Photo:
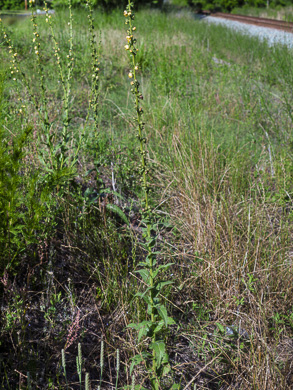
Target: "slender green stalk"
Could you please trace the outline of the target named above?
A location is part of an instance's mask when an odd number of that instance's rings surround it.
[[[136,376],[132,375],[132,381],[131,386],[131,390],[134,390],[135,388],[135,377]]]
[[[66,370],[66,365],[65,352],[63,348],[61,352],[62,363],[63,371],[65,379],[66,385],[67,390],[68,388],[68,384]]]
[[[31,382],[30,372],[27,372],[27,386],[28,390],[31,390],[32,389]]]
[[[47,4],[45,5],[46,17],[46,21],[49,25],[51,34],[54,44],[54,55],[56,59],[59,75],[63,90],[63,120],[62,139],[60,147],[60,158],[58,164],[58,169],[62,169],[63,167],[67,165],[68,156],[66,156],[68,151],[69,135],[68,131],[69,123],[69,102],[71,87],[71,82],[73,69],[74,65],[73,46],[73,22],[72,5],[71,0],[68,0],[69,16],[69,51],[67,55],[66,71],[62,65],[60,49],[53,26],[52,19],[48,9]]]
[[[134,20],[133,5],[129,0],[127,10],[123,13],[127,18],[127,23],[129,26],[127,33],[128,34],[126,38],[128,43],[124,48],[130,53],[131,57],[132,69],[129,71],[128,76],[131,80],[132,92],[135,98],[136,118],[134,118],[137,122],[137,138],[139,142],[139,150],[141,157],[140,173],[142,181],[142,187],[144,191],[144,199],[143,220],[147,228],[145,235],[146,240],[148,243],[147,247],[149,263],[149,284],[151,288],[150,300],[151,312],[151,320],[154,324],[155,320],[154,293],[153,289],[154,283],[154,276],[153,278],[154,267],[152,249],[150,244],[151,240],[151,231],[153,215],[152,211],[149,205],[149,192],[150,188],[147,181],[147,176],[148,172],[147,165],[147,152],[145,146],[146,142],[146,138],[143,136],[144,124],[142,120],[143,110],[140,103],[143,97],[139,89],[140,84],[137,78],[137,72],[139,67],[136,56],[138,50],[136,47],[136,40],[133,35],[136,30],[136,27],[132,25]],[[153,362],[153,371],[156,372],[156,361],[154,355]],[[156,342],[156,334],[153,334],[152,341]],[[153,356],[155,353],[153,349]]]
[[[67,56],[67,74],[65,87],[64,92],[64,116],[63,127],[62,138],[63,142],[61,147],[62,161],[61,168],[65,162],[66,157],[66,153],[68,149],[67,146],[69,139],[68,131],[69,121],[69,101],[71,85],[71,81],[74,61],[73,52],[73,24],[72,5],[71,0],[68,0],[69,16],[69,43],[70,47],[69,48],[69,52]]]
[[[99,388],[101,388],[103,372],[104,364],[104,342],[102,338],[101,343],[100,360],[100,375]]]
[[[94,31],[94,24],[92,4],[91,1],[87,1],[88,15],[90,39],[91,56],[92,74],[91,97],[90,95],[89,105],[93,112],[95,128],[98,129],[99,109],[98,111],[99,97],[99,74],[100,70],[99,68],[100,64],[99,60],[100,42],[99,42],[97,51],[97,46],[96,39]],[[91,111],[89,109],[88,113]]]
[[[119,389],[118,388],[119,371],[120,369],[120,362],[119,349],[117,349],[116,360],[116,381],[115,390]]]
[[[41,93],[41,104],[38,108],[38,112],[41,114],[42,121],[44,128],[45,134],[47,134],[50,126],[48,117],[47,102],[47,92],[44,80],[44,74],[43,67],[41,59],[41,44],[36,15],[32,7],[35,1],[36,0],[30,0],[29,2],[31,10],[31,20],[33,27],[33,32],[34,38],[33,36],[34,53],[36,57],[37,70],[39,77],[40,81]]]
[[[143,229],[144,245],[147,253],[145,261],[137,265],[143,267],[137,271],[147,285],[147,290],[143,293],[137,293],[136,296],[145,300],[147,304],[148,308],[147,312],[151,319],[138,324],[130,324],[129,326],[139,331],[138,336],[138,341],[144,336],[152,338],[149,347],[152,351],[150,358],[152,363],[149,369],[151,376],[151,385],[153,390],[159,390],[159,378],[164,375],[164,369],[168,363],[168,356],[165,350],[165,344],[161,337],[163,328],[175,323],[167,314],[167,310],[160,300],[160,294],[164,285],[172,283],[169,281],[156,280],[163,268],[167,268],[172,264],[162,265],[157,267],[157,261],[154,251],[157,241],[157,237],[155,233],[155,216],[153,210],[150,206],[150,201],[149,197],[150,187],[148,181],[149,168],[148,167],[148,153],[146,145],[146,139],[144,135],[144,123],[142,119],[143,111],[141,104],[143,97],[139,88],[140,84],[137,78],[139,67],[137,56],[138,49],[136,45],[136,39],[134,35],[137,28],[133,25],[135,16],[133,10],[133,3],[128,0],[128,4],[124,13],[126,19],[125,24],[128,25],[125,49],[129,54],[131,70],[130,68],[128,75],[131,81],[131,91],[134,96],[134,100],[136,115],[134,119],[137,125],[137,138],[139,143],[140,163],[139,170],[140,180],[144,193],[142,204],[142,224],[146,227]],[[141,358],[138,354],[133,360],[134,365],[141,363]]]
[[[81,345],[82,344],[78,343],[78,356],[76,358],[77,372],[79,377],[80,389],[81,390],[82,386],[82,356]]]
[[[86,373],[85,376],[85,390],[90,390],[90,386],[89,373]]]
[[[10,58],[10,75],[12,79],[15,83],[15,87],[19,96],[19,90],[20,82],[23,82],[30,96],[30,99],[34,104],[38,109],[38,104],[33,93],[31,91],[25,75],[22,71],[19,65],[18,54],[8,33],[0,17],[0,26],[4,41],[9,50]],[[23,115],[25,114],[26,106],[25,104],[22,104],[18,112]]]

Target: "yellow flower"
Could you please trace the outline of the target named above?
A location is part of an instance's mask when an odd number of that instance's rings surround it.
[[[129,72],[128,77],[130,78],[134,77],[133,76],[132,72]]]
[[[136,29],[135,25],[132,29],[134,32]]]
[[[138,66],[136,64],[135,69],[136,70],[138,70]]]
[[[130,50],[128,49],[130,48],[129,45],[126,45],[124,46],[126,50]]]
[[[126,10],[124,10],[124,13],[123,13],[126,18],[128,14]]]

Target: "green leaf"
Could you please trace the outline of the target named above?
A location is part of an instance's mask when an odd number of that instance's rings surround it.
[[[150,274],[149,270],[145,269],[141,269],[134,272],[139,273],[144,281],[145,282],[147,283],[149,279]]]
[[[167,311],[165,306],[161,305],[159,306],[156,307],[156,308],[158,312],[158,313],[164,322],[166,327],[168,324],[167,319],[168,321],[168,316]]]
[[[170,266],[174,264],[175,263],[169,263],[165,265],[161,265],[154,271],[153,275],[153,279],[154,277],[155,279],[158,274],[162,269],[166,269],[170,267]]]
[[[133,329],[138,330],[142,327],[146,325],[151,326],[152,324],[152,322],[150,321],[143,321],[139,323],[131,323],[127,325],[128,328],[132,328]]]
[[[106,206],[107,210],[108,210],[114,213],[120,217],[127,225],[129,225],[129,221],[125,214],[124,213],[117,205],[111,204],[107,204]]]
[[[174,283],[171,281],[160,281],[156,283],[155,282],[154,288],[157,292],[157,296],[160,293],[164,286],[169,285]]]
[[[176,324],[175,320],[171,317],[168,316],[167,323],[169,325],[176,325]]]
[[[146,388],[141,385],[135,385],[134,388],[134,390],[150,390]],[[121,388],[124,390],[130,390],[132,389],[132,385],[126,385]]]
[[[140,342],[141,338],[146,335],[149,331],[150,327],[154,324],[150,321],[142,321],[142,322],[137,324],[133,323],[130,324],[126,327],[134,329],[138,331],[138,342]]]
[[[147,334],[149,330],[149,326],[143,326],[145,327],[141,327],[138,333],[138,343],[139,343],[142,337],[147,335]]]
[[[155,352],[155,356],[157,364],[160,368],[163,359],[165,355],[165,343],[162,341],[157,341],[155,342],[150,344],[150,348],[154,350]]]
[[[101,192],[101,194],[110,194],[114,195],[118,198],[122,200],[124,200],[124,197],[120,194],[115,191],[111,190],[106,188],[105,190],[104,188]]]
[[[131,323],[127,325],[127,328],[131,328],[137,330],[139,329],[139,324],[133,323]]]
[[[159,321],[153,332],[155,333],[153,334],[157,334],[162,329],[164,325],[164,321],[162,320],[160,321]]]
[[[132,360],[132,362],[130,366],[130,375],[132,375],[133,368],[137,365],[144,361],[143,357],[139,355],[135,355],[131,360]]]
[[[170,390],[180,390],[181,387],[180,384],[173,384]]]
[[[148,266],[150,265],[145,262],[141,262],[139,263],[138,263],[137,267],[150,267]]]
[[[143,292],[137,292],[135,295],[135,297],[139,297],[145,299],[146,294],[152,290],[153,289],[155,288],[153,287],[149,287]]]
[[[146,241],[146,244],[147,248],[153,248],[155,246],[156,242],[156,238],[151,238],[151,239]]]
[[[220,332],[223,334],[225,333],[225,329],[223,325],[219,323],[216,323],[217,326]]]

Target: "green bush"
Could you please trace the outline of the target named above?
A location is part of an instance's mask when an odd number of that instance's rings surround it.
[[[107,11],[114,10],[112,9],[119,8],[125,8],[127,2],[126,0],[120,1],[122,0],[93,0],[92,3],[93,7],[97,8],[101,8]],[[161,6],[163,4],[163,0],[137,0],[135,3],[136,7],[139,7],[147,5],[157,6]],[[51,5],[55,8],[62,7],[68,7],[68,0],[53,0]],[[72,4],[74,7],[83,6],[87,3],[87,0],[73,0]]]
[[[234,8],[236,7],[240,7],[245,3],[241,0],[193,0],[189,0],[189,5],[194,8],[198,11],[204,10],[217,11],[223,10],[224,11],[230,11]]]
[[[193,8],[198,11],[206,10],[215,11],[227,11],[231,12],[234,8],[242,8],[251,7],[262,8],[267,6],[267,0],[246,0],[248,1],[240,0],[188,0],[188,4]],[[269,2],[272,9],[276,7],[290,5],[291,2],[288,0],[273,0]]]
[[[17,9],[23,9],[25,8],[25,4],[23,0],[0,0],[0,10]]]

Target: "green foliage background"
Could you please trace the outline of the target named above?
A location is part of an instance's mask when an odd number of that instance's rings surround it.
[[[124,8],[128,2],[126,0],[120,1],[122,0],[93,0],[92,4],[96,8],[102,8],[107,11],[112,10],[116,8]],[[0,0],[0,10],[19,9],[24,9],[25,5],[24,0]],[[136,6],[142,6],[151,4],[153,6],[160,6],[163,4],[163,0],[137,0],[135,3]],[[61,7],[68,7],[68,0],[53,0],[48,2],[50,4],[51,2],[52,7],[56,8]],[[86,0],[73,0],[71,4],[75,7],[82,6],[86,4]],[[36,7],[41,7],[44,5],[44,1],[36,0]]]
[[[197,11],[205,10],[218,11],[231,11],[235,8],[249,7],[264,8],[268,5],[272,8],[279,8],[284,6],[293,5],[293,0],[187,0],[188,5],[195,9]],[[95,8],[102,8],[103,10],[110,11],[116,8],[125,8],[127,1],[125,0],[93,0],[92,3]],[[17,9],[25,9],[24,0],[0,0],[0,10]],[[164,2],[163,0],[135,0],[135,7],[147,6],[151,5],[153,7],[162,7]],[[68,4],[68,0],[50,0],[49,2],[53,8],[66,8]],[[83,6],[86,4],[86,0],[73,0],[71,4],[75,7]],[[44,1],[36,0],[36,7],[41,7],[44,5]],[[177,5],[177,1],[173,0],[168,3],[169,4]]]
[[[290,5],[292,5],[292,0],[274,0],[270,1],[266,0],[188,0],[188,4],[199,11],[203,10],[220,11],[231,11],[235,8],[248,7],[264,8],[268,5],[272,8],[280,7]]]
[[[0,0],[0,10],[17,9],[24,9],[24,1],[22,0]]]

